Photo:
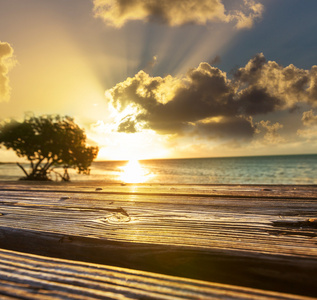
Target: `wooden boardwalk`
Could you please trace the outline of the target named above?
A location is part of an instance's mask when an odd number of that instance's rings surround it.
[[[182,277],[183,282],[192,283],[192,289],[199,293],[200,289],[193,279],[211,282],[239,286],[255,299],[257,299],[247,287],[313,297],[317,297],[317,186],[211,186],[127,185],[110,185],[79,183],[69,184],[47,184],[9,183],[2,182],[0,186],[0,248],[52,257],[99,264],[127,268],[132,272],[151,272]],[[193,297],[193,299],[213,298],[209,295]],[[237,292],[230,294],[233,299],[239,299]],[[0,252],[1,257],[5,255],[14,255],[10,252]],[[89,267],[83,263],[73,262],[76,264]],[[57,265],[63,262],[53,260]],[[0,290],[6,285],[0,284]],[[145,297],[132,299],[149,299]],[[31,262],[33,257],[27,257]],[[267,292],[262,291],[262,297]]]

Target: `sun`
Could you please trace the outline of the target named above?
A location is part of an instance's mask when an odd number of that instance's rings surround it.
[[[138,160],[130,160],[125,166],[121,167],[122,173],[120,177],[123,182],[126,183],[143,183],[147,181],[152,177],[153,177],[153,174],[150,174],[145,168],[141,166]]]

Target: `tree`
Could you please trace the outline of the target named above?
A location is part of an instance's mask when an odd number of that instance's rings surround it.
[[[34,180],[50,180],[52,171],[60,176],[62,180],[69,181],[68,167],[77,169],[78,173],[89,174],[90,170],[89,168],[92,162],[98,154],[98,147],[90,147],[86,146],[86,136],[83,130],[75,123],[73,119],[67,116],[64,117],[58,116],[50,116],[30,117],[21,122],[11,119],[0,124],[0,143],[8,149],[14,150],[19,157],[26,157],[30,162],[31,169],[28,173],[21,164],[17,163],[27,177],[23,179]],[[57,167],[64,167],[64,174],[58,173],[53,169]]]

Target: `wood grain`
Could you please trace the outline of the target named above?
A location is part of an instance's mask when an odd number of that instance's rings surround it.
[[[307,300],[312,298],[271,292],[206,282],[162,275],[146,272],[102,265],[88,264],[20,253],[0,249],[0,293],[1,299],[108,299],[230,299],[290,299]]]
[[[317,216],[317,186],[183,186],[153,185],[109,185],[80,183],[64,185],[52,183],[43,185],[8,183],[1,183],[0,188],[0,247],[32,253],[105,264],[198,279],[312,296],[317,296],[315,275],[317,268],[317,231],[314,220]]]

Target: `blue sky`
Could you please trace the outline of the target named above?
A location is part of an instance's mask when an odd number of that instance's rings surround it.
[[[263,52],[268,59],[274,60],[285,66],[293,64],[298,67],[307,69],[316,64],[317,58],[317,41],[316,36],[317,20],[316,16],[317,2],[312,0],[305,1],[289,0],[291,1],[280,0],[275,1],[262,1],[265,7],[262,20],[256,24],[252,30],[246,30],[237,35],[236,39],[223,57],[223,61],[227,63],[223,66],[228,71],[236,64],[240,66],[249,60],[255,53]]]
[[[199,0],[188,1],[188,6],[184,6],[182,1],[158,1],[131,0],[126,7],[121,2],[113,0],[9,0],[0,0],[0,118],[23,118],[26,113],[71,115],[86,130],[90,143],[99,145],[101,149],[99,159],[112,159],[221,156],[310,153],[316,153],[317,129],[316,95],[317,73],[313,67],[317,62],[316,16],[317,4],[316,0]],[[16,159],[11,153],[2,150],[1,154],[4,160]]]

